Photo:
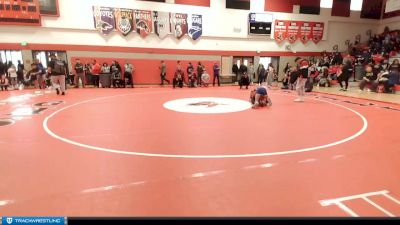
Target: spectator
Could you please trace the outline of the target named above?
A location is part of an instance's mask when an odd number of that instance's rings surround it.
[[[247,73],[247,67],[243,62],[240,66],[239,71],[240,75],[239,73],[240,77],[238,77],[239,81],[242,75],[243,77],[243,74]]]
[[[167,79],[166,78],[166,70],[167,70],[165,61],[162,60],[161,63],[160,68],[159,66],[160,72],[161,84],[159,85],[164,85],[164,81],[166,81],[169,85],[170,83],[171,82]]]
[[[195,73],[194,74],[192,70],[189,74],[188,72],[188,86],[191,88],[195,87],[196,83],[196,77],[197,77]]]
[[[108,88],[111,87],[110,81],[111,79],[111,69],[107,62],[104,62],[101,68],[101,73],[105,78],[106,76],[106,81],[102,81],[105,83],[101,83],[101,85],[103,88],[106,87]]]
[[[180,68],[179,70],[177,69],[174,75],[173,82],[173,88],[175,88],[177,86],[181,88],[183,87],[184,75],[183,71]]]
[[[377,74],[374,73],[371,65],[367,65],[365,70],[365,74],[362,81],[360,83],[360,90],[364,90],[365,86],[369,85],[370,87],[369,91],[370,90],[376,90],[376,84]]]
[[[233,82],[236,82],[237,80],[238,75],[239,71],[238,65],[237,64],[233,64],[232,69],[232,73],[233,71],[234,77]]]
[[[119,61],[114,60],[112,64],[110,69],[111,71],[111,75],[113,87],[116,88],[122,87],[124,86],[122,82],[122,75],[121,71],[122,71],[121,67],[118,62]]]
[[[260,64],[258,70],[259,71],[258,76],[258,82],[257,82],[260,86],[261,84],[261,83],[266,81],[266,72],[263,64]]]
[[[189,64],[187,68],[187,74],[192,74],[194,72],[194,68],[191,62],[189,62]]]
[[[0,75],[6,74],[7,69],[7,65],[0,60]]]
[[[341,74],[338,75],[338,80],[341,88],[340,91],[347,91],[348,87],[348,83],[351,75],[353,71],[353,68],[350,60],[348,60],[343,66],[342,64],[341,70]],[[342,82],[346,83],[344,89],[343,86]]]
[[[247,90],[248,88],[248,87],[250,84],[250,80],[248,75],[246,71],[241,77],[239,83],[240,89],[242,89],[242,86],[245,86]]]
[[[0,85],[1,91],[7,91],[8,89],[9,82],[6,76],[6,74],[1,74],[0,79]]]
[[[270,88],[271,87],[274,80],[275,70],[272,63],[269,63],[267,71],[267,84]]]
[[[182,70],[183,72],[182,68],[181,61],[177,61],[176,71],[177,69],[177,71],[180,70],[178,71]]]
[[[15,65],[12,64],[8,70],[7,73],[8,71],[9,78],[9,82],[12,89],[17,89],[17,73]]]
[[[99,84],[99,75],[101,72],[101,67],[99,63],[95,60],[93,60],[93,65],[92,63],[91,70],[92,80],[94,87],[100,87]]]
[[[252,62],[250,62],[248,67],[247,68],[247,73],[249,77],[250,82],[254,81],[255,79],[255,75],[254,66]]]
[[[213,79],[213,86],[215,86],[215,80],[217,79],[218,86],[220,86],[220,68],[218,64],[216,62],[213,67],[214,76]]]
[[[204,68],[202,64],[200,63],[202,62],[198,62],[197,71],[198,78],[197,81],[197,85],[200,86],[201,86],[202,79],[202,75],[204,71]]]
[[[22,64],[20,60],[18,60],[17,71],[17,82],[19,83],[23,83],[24,81],[24,64]]]
[[[79,88],[79,80],[80,80],[82,84],[82,88],[85,88],[86,79],[84,70],[84,66],[80,61],[80,59],[77,59],[74,67],[76,74],[75,81],[74,81],[76,89],[77,88]]]
[[[124,78],[126,85],[131,85],[133,89],[134,88],[133,79],[133,74],[135,70],[133,65],[126,60],[124,67],[125,70],[124,74]]]
[[[400,72],[400,68],[399,61],[398,59],[394,59],[392,63],[388,68],[389,72],[398,73]]]

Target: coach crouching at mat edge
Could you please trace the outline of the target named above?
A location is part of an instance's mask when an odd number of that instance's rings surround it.
[[[51,76],[51,80],[53,87],[56,91],[58,96],[60,93],[60,88],[61,90],[61,94],[65,96],[65,90],[66,86],[65,81],[66,73],[66,69],[65,65],[61,60],[57,59],[56,55],[53,53],[51,54],[50,55],[51,61],[49,62],[48,71],[49,75]]]

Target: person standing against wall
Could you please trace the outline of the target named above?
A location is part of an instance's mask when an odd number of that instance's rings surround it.
[[[124,67],[125,71],[124,72],[124,78],[126,85],[131,85],[133,89],[134,87],[133,80],[134,66],[126,60]]]
[[[266,78],[266,72],[263,64],[260,64],[258,70],[258,82],[257,82],[260,86],[261,84],[261,83],[265,82]]]
[[[24,79],[24,64],[22,64],[20,60],[18,60],[17,71],[17,81],[19,84],[23,83]]]
[[[232,69],[232,71],[234,75],[233,82],[236,82],[237,80],[238,75],[239,71],[239,68],[237,64],[235,64],[237,63],[233,64]]]
[[[244,63],[242,64],[241,65],[239,69],[240,77],[238,77],[238,81],[240,81],[241,77],[246,73],[247,73],[247,67]]]
[[[80,79],[82,84],[82,88],[85,88],[85,83],[86,79],[85,77],[84,66],[80,61],[80,59],[77,59],[74,67],[76,74],[74,84],[75,82],[75,88],[79,88],[79,79]]]
[[[191,62],[189,62],[189,64],[187,68],[187,74],[192,74],[194,72],[194,68]]]
[[[159,85],[164,85],[164,81],[166,81],[169,85],[170,83],[171,82],[167,79],[166,78],[166,73],[167,69],[165,61],[162,60],[161,63],[160,67],[159,65],[160,72],[161,84]]]
[[[202,80],[202,75],[204,71],[204,68],[202,64],[200,63],[202,62],[198,62],[197,71],[198,78],[197,81],[197,85],[200,86],[201,86]]]
[[[253,82],[255,80],[254,69],[253,63],[250,62],[248,68],[247,67],[247,72],[250,82]]]
[[[93,60],[92,71],[91,69],[92,79],[94,87],[99,87],[99,76],[101,72],[101,67],[99,63],[95,60]]]
[[[12,89],[16,89],[17,87],[17,72],[16,68],[14,64],[13,63],[9,69],[8,67],[8,72],[7,70],[10,79],[9,80],[10,86]]]
[[[65,65],[62,61],[58,59],[54,53],[50,54],[51,61],[49,62],[48,71],[51,77],[51,81],[53,85],[53,87],[56,91],[57,95],[59,95],[61,90],[61,95],[65,95],[65,85],[66,70]]]
[[[274,68],[272,63],[269,63],[267,71],[267,80],[266,78],[268,86],[271,87],[274,80],[275,69]]]
[[[214,76],[213,79],[213,86],[215,86],[215,81],[217,78],[218,86],[220,86],[220,68],[218,64],[216,62],[213,67]]]

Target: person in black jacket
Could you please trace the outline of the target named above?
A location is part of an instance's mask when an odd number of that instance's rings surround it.
[[[114,88],[118,88],[123,87],[125,86],[123,82],[122,81],[122,69],[118,61],[114,60],[112,64],[110,69],[111,71],[112,77],[112,83]]]
[[[17,82],[20,84],[24,82],[24,64],[22,64],[20,60],[18,60],[17,71]]]
[[[236,82],[238,75],[239,69],[237,65],[238,64],[234,64],[232,67],[232,71],[235,75],[233,81],[234,82]]]
[[[341,88],[340,91],[347,91],[348,87],[348,83],[351,76],[353,72],[353,68],[350,60],[348,60],[343,66],[342,64],[341,74],[339,74],[338,79]],[[345,88],[343,88],[343,86],[342,82],[346,83],[345,84]]]
[[[82,88],[85,88],[85,83],[86,79],[84,70],[84,66],[80,61],[80,59],[77,59],[74,67],[76,74],[74,83],[76,88],[79,88],[79,79],[81,80],[82,84]]]
[[[305,86],[308,78],[308,74],[309,62],[308,60],[297,57],[295,61],[297,65],[299,73],[296,82],[296,89],[298,96],[298,98],[293,101],[297,102],[304,102],[305,90]]]

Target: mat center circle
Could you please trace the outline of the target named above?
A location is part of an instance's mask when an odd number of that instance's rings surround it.
[[[247,110],[251,108],[251,104],[248,102],[242,100],[230,98],[205,97],[204,97],[199,98],[188,98],[178,99],[166,102],[162,105],[167,109],[178,112],[190,113],[207,114],[226,113],[230,113],[242,111]]]

